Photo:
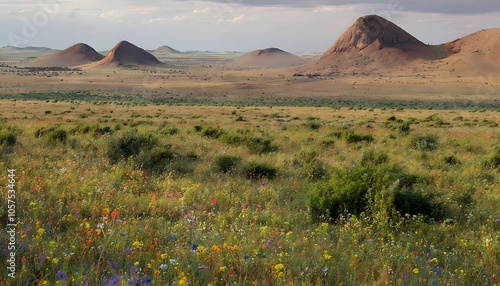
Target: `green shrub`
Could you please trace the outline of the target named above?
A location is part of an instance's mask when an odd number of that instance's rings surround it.
[[[276,167],[263,163],[259,163],[252,161],[246,164],[243,168],[243,172],[248,179],[253,179],[255,180],[265,178],[271,179],[275,178],[277,174],[277,170]]]
[[[383,214],[389,218],[395,214],[410,215],[416,214],[436,219],[442,219],[445,208],[437,203],[432,196],[424,194],[411,188],[418,182],[418,176],[409,175],[396,168],[389,169],[380,167],[368,166],[360,166],[350,170],[338,170],[332,174],[331,179],[327,182],[315,184],[309,198],[308,203],[313,221],[334,221],[343,216],[350,215],[371,214],[376,216]]]
[[[273,145],[271,140],[258,137],[251,137],[245,142],[248,149],[251,153],[256,154],[261,154],[273,152],[277,151],[277,147]]]
[[[48,128],[41,128],[37,130],[36,129],[35,136],[37,138],[46,138],[49,142],[54,143],[61,142],[59,143],[63,143],[67,140],[68,135],[67,131],[58,127],[52,127]]]
[[[177,154],[173,151],[166,147],[156,147],[150,150],[143,150],[133,158],[133,162],[135,166],[141,169],[156,173],[162,173],[168,170],[170,166]]]
[[[130,157],[138,155],[142,151],[149,151],[153,149],[157,144],[157,140],[153,136],[149,135],[140,134],[135,131],[129,131],[117,137],[112,137],[108,143],[106,154],[112,163],[116,163],[121,160],[130,158]]]
[[[361,161],[361,165],[371,165],[376,166],[388,162],[389,158],[387,153],[385,151],[379,150],[368,150],[363,153]]]
[[[401,133],[406,134],[410,132],[411,131],[411,127],[409,126],[411,126],[410,122],[406,122],[402,123],[402,124],[398,126],[398,131]]]
[[[423,194],[422,192],[410,190],[401,190],[395,192],[394,201],[394,205],[396,210],[399,214],[403,216],[424,215],[428,217],[437,220],[441,220],[444,218],[445,210],[440,204],[436,203],[431,195],[427,194]]]
[[[497,152],[493,154],[486,160],[485,164],[487,167],[494,168],[500,168],[500,153],[498,152]]]
[[[10,131],[6,131],[4,132],[0,132],[0,145],[4,145],[11,146],[15,145],[17,141],[17,137],[15,133]]]
[[[436,149],[437,149],[438,140],[438,136],[433,134],[428,134],[424,135],[415,135],[411,140],[410,147],[417,150],[426,151],[432,151]]]
[[[315,180],[323,179],[327,177],[326,167],[325,167],[323,162],[317,158],[317,152],[301,152],[300,156],[300,160],[302,167],[302,175],[308,179]]]
[[[371,143],[375,140],[374,139],[373,135],[369,134],[356,134],[352,132],[347,132],[343,134],[344,140],[348,143],[357,143],[362,142]]]
[[[453,165],[453,166],[462,164],[461,163],[460,161],[456,156],[452,155],[448,155],[450,156],[446,156],[443,158],[443,162],[449,165]]]
[[[224,173],[228,173],[232,172],[236,170],[237,165],[241,159],[241,158],[235,156],[227,155],[222,155],[215,158],[213,167],[215,171]]]
[[[226,134],[225,130],[224,130],[220,127],[209,127],[205,129],[204,129],[202,133],[203,136],[214,139],[218,139],[220,137],[224,134]]]
[[[237,135],[228,134],[224,134],[220,139],[220,141],[226,144],[233,145],[237,146],[243,143],[244,139],[241,136]]]

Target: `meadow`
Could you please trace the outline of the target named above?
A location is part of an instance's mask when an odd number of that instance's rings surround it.
[[[7,247],[1,247],[0,285],[500,285],[500,114],[497,110],[442,110],[391,108],[166,105],[139,103],[69,100],[19,100],[0,100],[0,183],[8,184],[8,169],[16,169],[17,259],[16,279],[7,278]],[[6,189],[0,197],[0,238],[4,245],[8,244],[7,221],[7,193]]]

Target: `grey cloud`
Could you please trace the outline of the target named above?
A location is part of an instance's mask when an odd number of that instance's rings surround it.
[[[314,7],[324,5],[330,5],[334,6],[341,5],[367,4],[372,5],[386,5],[388,8],[397,6],[402,8],[402,10],[412,12],[434,13],[453,14],[478,14],[492,12],[500,12],[500,2],[497,0],[312,0],[308,1],[294,0],[210,0],[207,2],[212,2],[230,4],[238,4],[250,6],[277,6],[300,7]]]

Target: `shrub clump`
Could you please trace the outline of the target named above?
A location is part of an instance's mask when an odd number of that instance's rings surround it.
[[[49,128],[41,128],[37,130],[36,129],[35,136],[37,138],[46,138],[49,142],[54,143],[62,143],[66,142],[68,136],[68,132],[65,130],[58,127],[51,127]]]
[[[17,137],[15,133],[14,132],[8,131],[4,132],[0,131],[0,145],[12,146],[16,144],[17,140]]]
[[[208,127],[202,131],[202,135],[205,137],[211,138],[213,139],[217,139],[223,135],[226,134],[226,131],[220,127]]]
[[[323,162],[317,158],[317,152],[301,152],[300,157],[300,162],[302,167],[301,169],[302,175],[308,179],[313,180],[317,180],[327,178],[327,173],[326,168]]]
[[[251,179],[256,180],[264,178],[272,179],[276,177],[277,173],[277,168],[273,166],[263,163],[259,163],[252,161],[246,164],[243,168],[243,172],[245,175],[247,179]]]
[[[313,220],[332,222],[346,215],[359,215],[363,213],[370,214],[374,216],[385,214],[388,219],[394,218],[397,214],[402,215],[422,215],[428,218],[439,219],[443,217],[444,209],[431,195],[415,190],[416,181],[400,183],[410,177],[417,178],[416,176],[408,175],[395,168],[390,169],[372,166],[360,166],[350,170],[338,170],[332,174],[331,179],[327,182],[319,183],[314,186],[308,202]]]
[[[261,154],[273,152],[277,151],[277,146],[273,145],[271,140],[259,137],[251,137],[245,141],[245,143],[249,151],[254,154]]]
[[[362,142],[371,143],[375,140],[374,139],[373,135],[369,134],[360,134],[350,133],[346,133],[344,137],[347,143],[355,143]]]
[[[387,153],[383,151],[379,150],[368,150],[363,153],[361,161],[361,165],[365,165],[363,166],[370,165],[375,166],[380,165],[389,161],[389,158]]]
[[[116,137],[112,137],[108,143],[106,154],[110,161],[114,164],[123,159],[127,159],[133,156],[135,156],[141,153],[141,151],[151,151],[155,147],[157,143],[157,139],[150,135],[139,134],[135,131],[128,131]]]
[[[227,155],[222,155],[215,158],[213,167],[215,171],[223,173],[230,173],[235,171],[239,162],[241,161],[241,158],[235,156]]]
[[[437,149],[438,140],[438,136],[433,134],[427,134],[425,135],[415,135],[411,140],[410,147],[417,150],[426,151],[432,151]]]

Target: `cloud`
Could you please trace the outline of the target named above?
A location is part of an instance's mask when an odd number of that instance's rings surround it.
[[[386,6],[389,11],[393,7],[398,6],[402,7],[404,11],[409,12],[435,13],[450,14],[477,14],[495,12],[500,12],[500,6],[497,0],[412,0],[312,0],[308,1],[298,0],[206,0],[211,2],[234,5],[257,6],[282,6],[302,8],[314,8],[320,6],[339,6],[359,4],[374,5],[381,5]]]

